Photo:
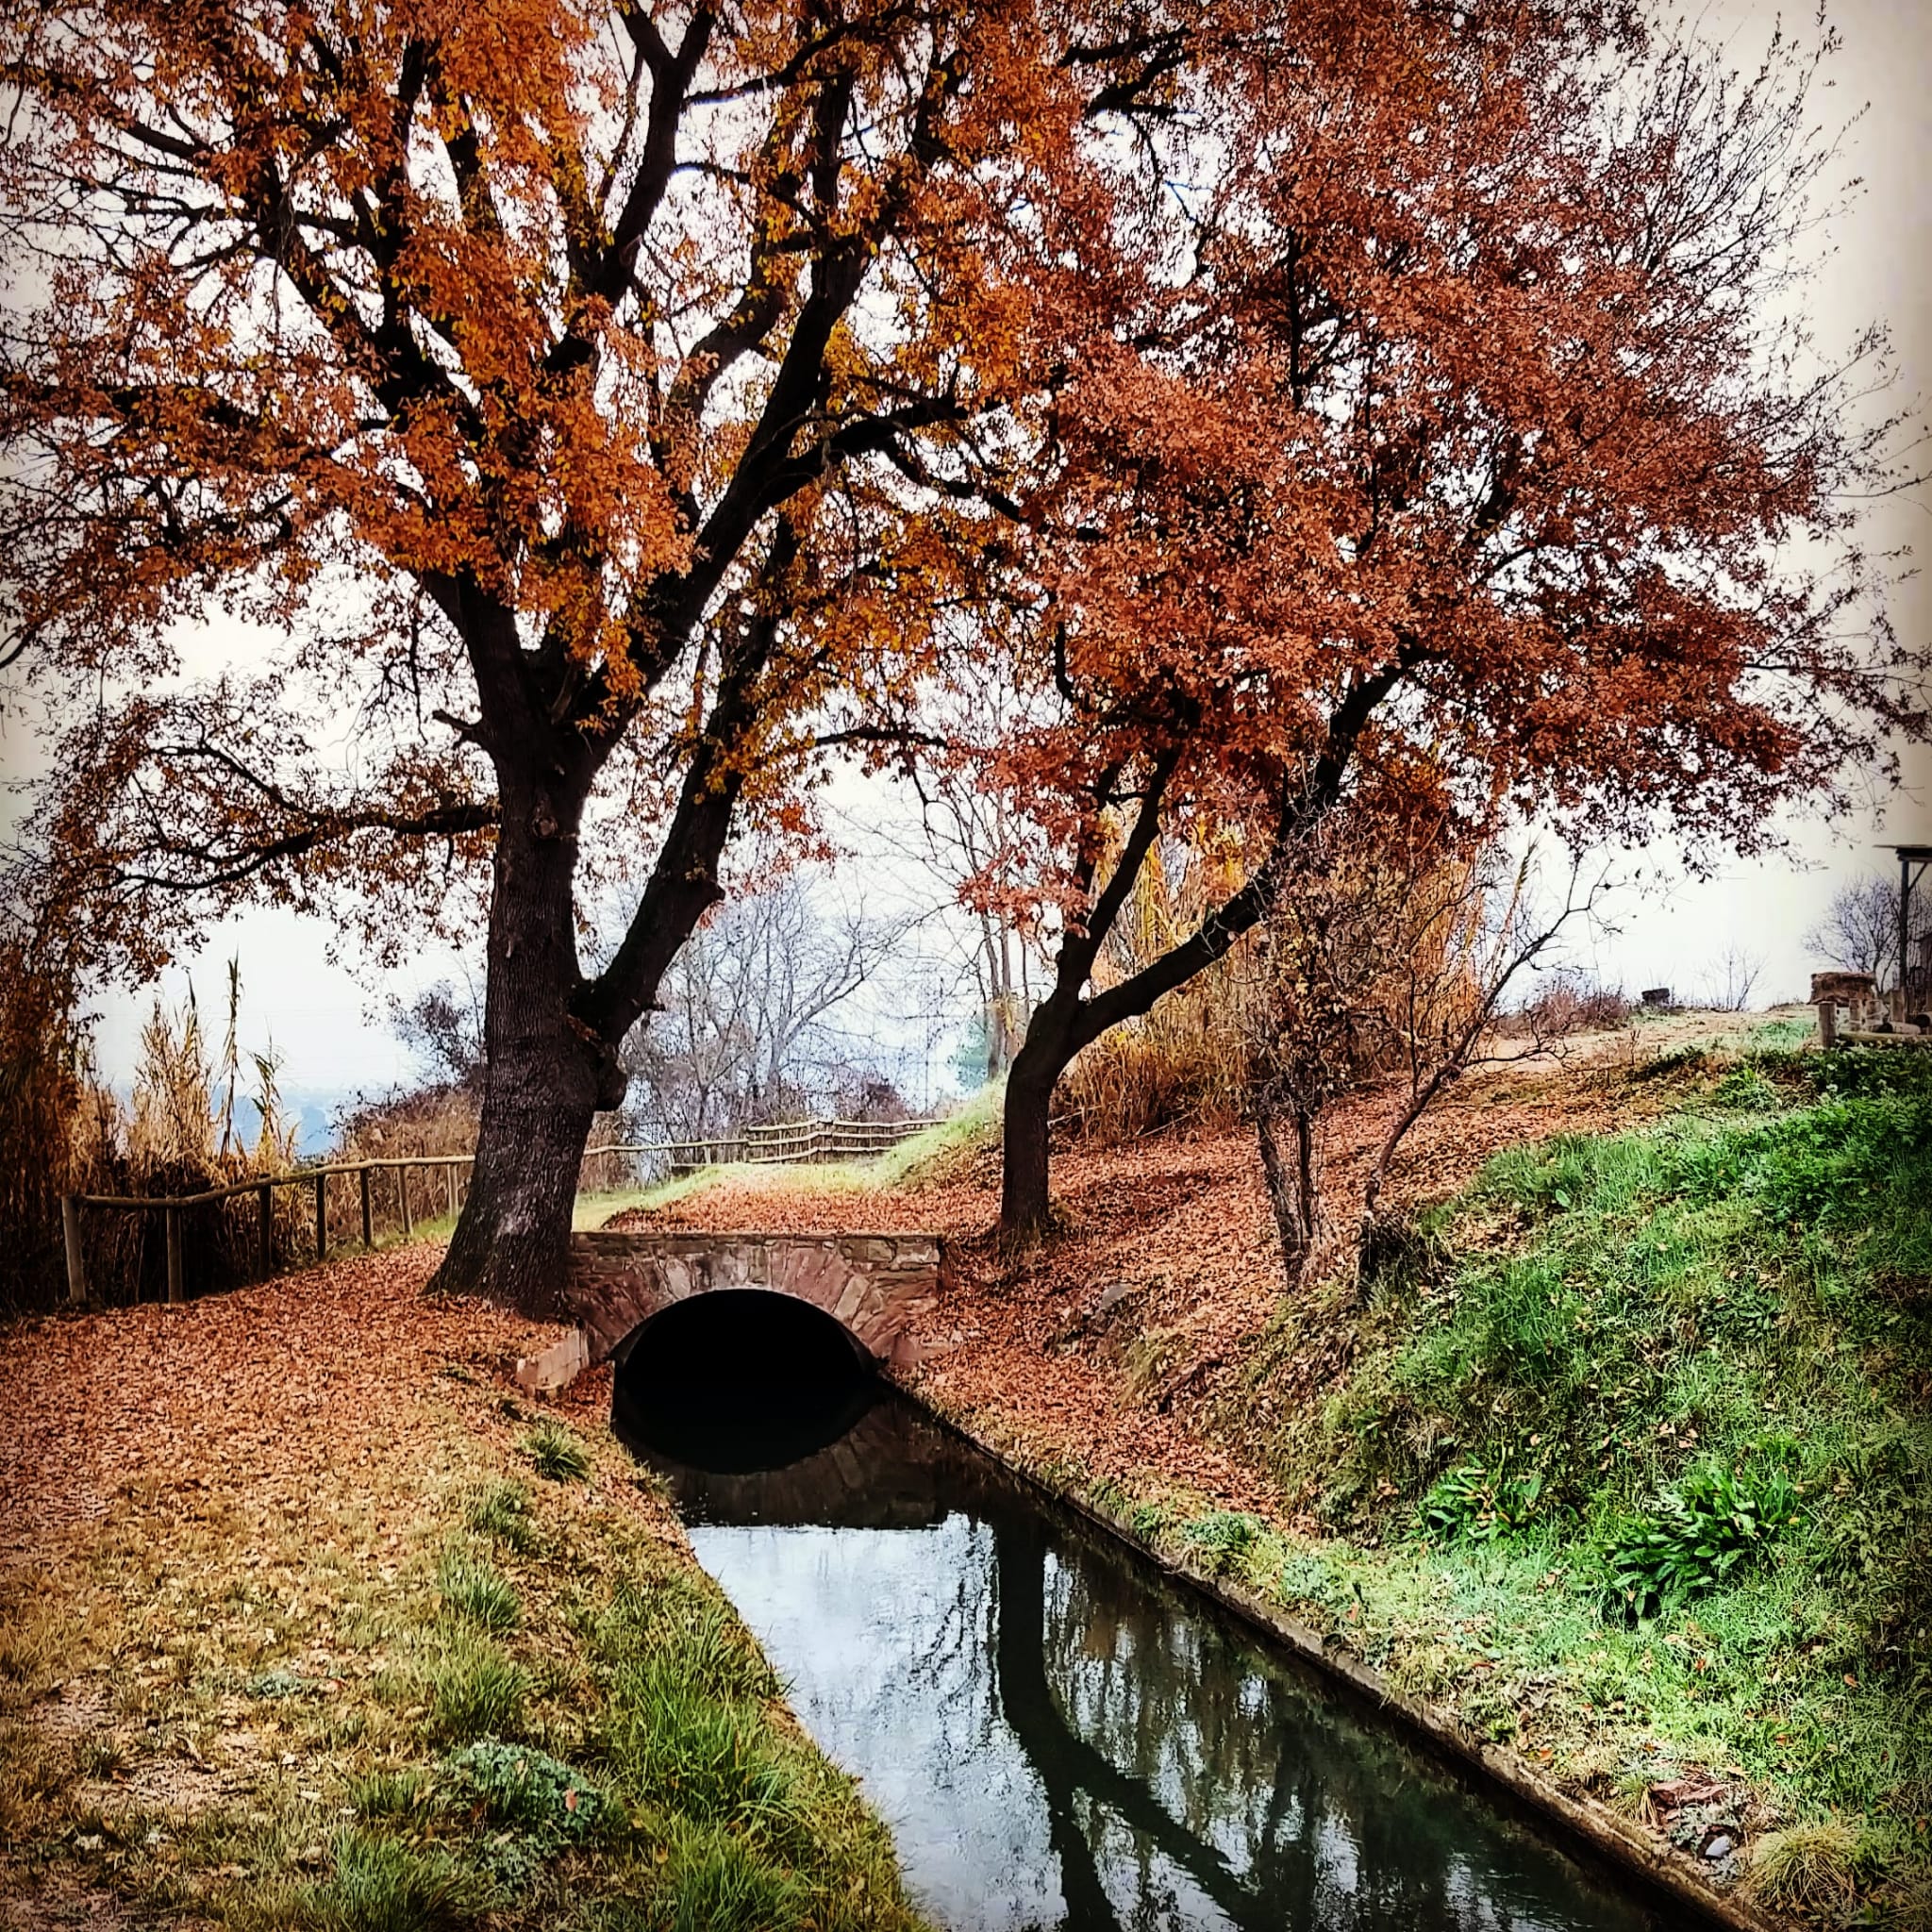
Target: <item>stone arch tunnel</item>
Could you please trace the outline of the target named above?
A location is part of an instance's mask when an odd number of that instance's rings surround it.
[[[938,1236],[927,1233],[781,1234],[601,1230],[573,1235],[566,1305],[581,1328],[579,1361],[624,1360],[643,1325],[675,1305],[723,1291],[759,1291],[806,1304],[832,1319],[872,1362],[904,1365],[913,1357],[911,1323],[932,1306],[938,1290],[942,1253]]]

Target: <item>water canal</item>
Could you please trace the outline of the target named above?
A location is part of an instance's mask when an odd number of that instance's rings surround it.
[[[907,1882],[925,1913],[949,1932],[1160,1932],[1197,1927],[1500,1932],[1629,1932],[1685,1924],[1681,1911],[1648,1905],[1608,1871],[1581,1863],[1529,1821],[1472,1786],[1321,1674],[1074,1513],[1061,1508],[857,1368],[824,1318],[790,1319],[756,1360],[741,1346],[760,1325],[744,1307],[728,1381],[667,1333],[620,1374],[615,1422],[637,1453],[668,1476],[700,1561],[721,1582],[789,1684],[792,1707],[827,1754],[857,1776],[893,1832]]]

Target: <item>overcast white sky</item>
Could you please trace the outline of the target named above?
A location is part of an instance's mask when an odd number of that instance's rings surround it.
[[[1869,319],[1887,321],[1895,336],[1902,396],[1932,398],[1932,10],[1920,0],[1839,0],[1831,10],[1845,42],[1821,108],[1833,124],[1871,104],[1847,142],[1848,164],[1867,181],[1863,199],[1828,238],[1837,250],[1811,299],[1824,343],[1845,342]],[[1906,786],[1835,832],[1798,822],[1788,826],[1791,856],[1749,864],[1734,861],[1705,881],[1685,877],[1669,852],[1627,856],[1624,869],[1660,873],[1667,889],[1624,898],[1612,913],[1620,930],[1594,941],[1593,963],[1607,980],[1632,989],[1663,983],[1692,998],[1730,947],[1762,960],[1762,998],[1802,996],[1811,964],[1803,938],[1840,882],[1880,863],[1879,840],[1932,837],[1932,757],[1915,753]],[[292,1090],[380,1090],[413,1071],[386,1023],[389,1001],[459,967],[450,956],[424,956],[399,975],[357,974],[325,959],[327,934],[317,923],[270,911],[232,919],[211,933],[194,974],[206,1003],[216,1001],[225,958],[239,952],[245,987],[243,1041],[257,1047],[271,1038],[285,1057],[285,1083]],[[99,1045],[105,1072],[119,1081],[132,1074],[139,1024],[154,993],[125,989],[101,1001]],[[1758,0],[1736,0],[1701,15],[1704,31],[1731,38],[1741,65],[1761,43],[1778,11]],[[1923,490],[1874,513],[1874,540],[1932,553],[1932,491]],[[1921,579],[1902,586],[1893,607],[1900,632],[1917,641],[1932,634],[1932,590]],[[0,744],[0,763],[13,763],[25,748],[18,735]],[[1787,12],[1801,33],[1809,26],[1808,8]],[[171,973],[165,991],[177,998],[183,976]]]

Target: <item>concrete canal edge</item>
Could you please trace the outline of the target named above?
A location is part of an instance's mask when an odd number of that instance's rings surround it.
[[[1072,1509],[1174,1578],[1206,1595],[1397,1720],[1438,1752],[1554,1822],[1561,1834],[1581,1841],[1598,1856],[1694,1908],[1709,1923],[1743,1932],[1802,1932],[1797,1921],[1769,1913],[1712,1885],[1686,1855],[1657,1843],[1640,1825],[1599,1800],[1564,1791],[1523,1758],[1478,1737],[1454,1711],[1398,1690],[1382,1674],[1250,1590],[1144,1541],[1117,1515],[1027,1467],[960,1418],[947,1413],[894,1376],[890,1379],[924,1414],[1063,1507]]]

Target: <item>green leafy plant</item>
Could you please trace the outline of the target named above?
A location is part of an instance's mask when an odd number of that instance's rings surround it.
[[[1474,1462],[1460,1464],[1444,1473],[1428,1491],[1420,1507],[1424,1532],[1444,1541],[1490,1541],[1525,1525],[1533,1516],[1541,1496],[1543,1478],[1539,1471],[1508,1475],[1506,1456],[1492,1468]]]
[[[471,1743],[446,1758],[442,1770],[456,1798],[473,1804],[480,1802],[491,1822],[515,1827],[527,1836],[541,1854],[594,1837],[611,1823],[615,1814],[608,1799],[586,1774],[535,1747],[488,1739]]]
[[[1183,1541],[1204,1556],[1217,1572],[1224,1572],[1238,1566],[1260,1534],[1263,1526],[1258,1518],[1245,1512],[1217,1511],[1203,1516],[1187,1524],[1182,1531]]]
[[[1611,1591],[1635,1617],[1665,1613],[1723,1583],[1743,1563],[1762,1551],[1800,1513],[1798,1493],[1783,1470],[1774,1467],[1746,1476],[1723,1465],[1709,1465],[1694,1473],[1678,1491],[1661,1492],[1652,1512],[1627,1526],[1609,1550],[1607,1567]]]
[[[570,1431],[555,1422],[545,1420],[525,1435],[521,1446],[539,1474],[549,1480],[564,1482],[580,1482],[588,1476],[591,1467],[590,1456],[581,1441]]]

